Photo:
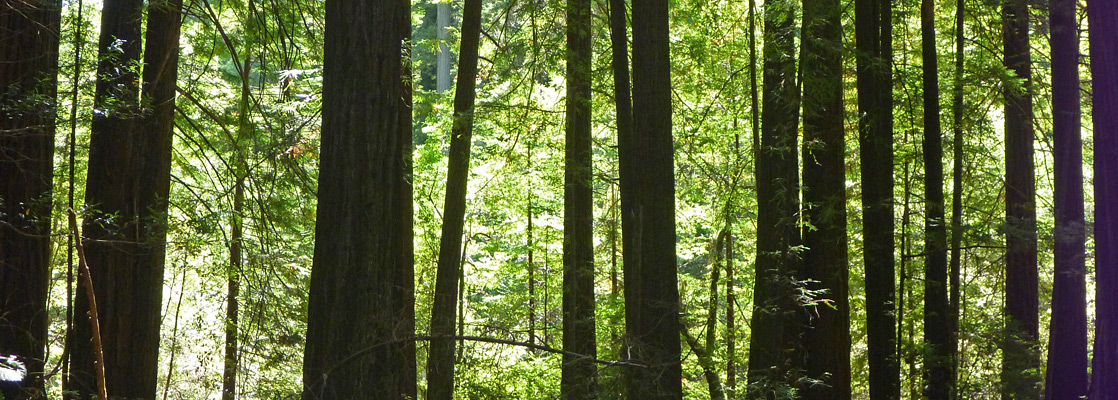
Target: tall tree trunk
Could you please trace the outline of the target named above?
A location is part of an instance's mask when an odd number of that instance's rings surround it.
[[[1046,400],[1075,400],[1086,396],[1088,388],[1086,290],[1084,198],[1082,164],[1082,141],[1080,135],[1080,114],[1079,47],[1075,0],[1051,0],[1050,7],[1052,66],[1052,90],[1054,147],[1055,221],[1055,268],[1045,396]]]
[[[795,283],[799,269],[799,253],[793,248],[799,244],[798,201],[799,188],[797,142],[799,95],[796,79],[796,69],[794,24],[795,2],[788,0],[779,0],[766,5],[764,17],[764,44],[762,130],[761,145],[755,162],[758,198],[758,235],[752,328],[748,369],[748,397],[772,397],[775,391],[796,385],[798,370],[803,367],[799,352],[801,321],[796,314],[800,307],[792,293],[799,289]]]
[[[57,90],[57,75],[61,4],[53,0],[32,0],[28,1],[4,1],[0,6],[0,66],[0,105],[0,144],[0,210],[0,311],[0,355],[19,355],[26,365],[28,376],[22,385],[28,392],[44,390],[43,375],[48,322],[47,306],[50,264],[50,239],[54,140]],[[31,393],[22,393],[14,396],[18,399],[31,398]]]
[[[1005,400],[1036,399],[1040,397],[1040,359],[1037,349],[1039,336],[1037,247],[1033,145],[1034,141],[1029,36],[1029,12],[1027,0],[1003,0],[1002,14],[1003,18],[1004,64],[1020,81],[1008,80],[1002,84],[1005,101],[1006,216],[1006,236],[1007,244],[1005,290],[1006,315],[1005,325],[1006,331],[1002,367],[1002,395]]]
[[[446,191],[434,299],[432,310],[430,332],[432,336],[452,336],[455,329],[455,309],[462,244],[474,109],[481,13],[481,0],[467,0],[464,9],[458,78],[454,106],[455,118],[452,127]],[[455,340],[436,340],[431,341],[427,365],[427,397],[433,400],[449,400],[453,398]]]
[[[243,215],[244,187],[248,172],[248,154],[243,147],[248,145],[251,133],[249,117],[251,109],[250,87],[251,65],[251,57],[246,57],[241,70],[241,99],[238,113],[239,119],[237,135],[234,145],[235,156],[234,163],[234,190],[233,211],[230,221],[231,228],[230,247],[230,267],[227,273],[227,289],[225,331],[225,346],[222,394],[223,400],[232,400],[236,398],[236,386],[239,364],[238,360],[239,300],[240,278],[243,273]]]
[[[567,0],[566,105],[563,264],[563,350],[579,354],[564,353],[561,380],[561,395],[565,400],[587,400],[596,398],[596,367],[593,362],[596,356],[595,324],[592,171],[591,99],[591,29],[590,0]]]
[[[921,0],[921,17],[923,72],[923,124],[924,130],[923,147],[925,213],[925,251],[924,310],[925,372],[925,395],[931,400],[950,400],[952,390],[950,314],[949,310],[946,231],[946,223],[944,215],[944,195],[942,133],[940,118],[938,60],[936,45],[934,0]]]
[[[896,399],[900,397],[900,368],[898,351],[899,335],[897,320],[904,307],[898,307],[894,277],[893,156],[892,75],[891,2],[887,0],[855,0],[855,29],[856,33],[858,110],[863,117],[859,121],[860,170],[862,179],[862,208],[867,325],[868,379],[871,400]]]
[[[953,175],[951,237],[949,266],[950,316],[950,328],[951,342],[949,347],[952,365],[952,387],[957,387],[959,357],[960,285],[960,273],[962,257],[962,214],[963,170],[964,144],[963,133],[964,93],[963,89],[965,37],[964,31],[965,0],[956,0],[955,42],[956,46],[954,80],[952,112],[953,116]]]
[[[99,44],[99,60],[85,202],[93,211],[86,216],[83,230],[86,236],[84,245],[102,330],[107,391],[110,397],[135,398],[154,398],[156,394],[167,215],[170,180],[171,144],[175,105],[181,0],[154,1],[149,7],[146,37],[148,47],[143,53],[142,96],[135,70],[125,67],[139,60],[141,51],[140,30],[142,2],[130,0],[105,2]],[[90,328],[88,319],[79,317],[75,321],[71,368],[74,378],[69,383],[81,399],[94,394],[94,362],[89,340]],[[80,286],[75,304],[79,315],[85,315],[89,307],[86,288]]]
[[[851,399],[851,344],[848,293],[848,265],[846,219],[845,152],[843,90],[841,61],[842,43],[841,8],[838,0],[808,0],[803,3],[803,32],[801,62],[803,97],[803,205],[804,217],[811,226],[803,229],[803,243],[806,249],[803,253],[804,278],[814,281],[806,286],[811,290],[820,290],[814,304],[808,307],[805,333],[803,338],[807,377],[822,382],[804,387],[803,395],[808,398],[842,400]]]
[[[733,243],[732,218],[727,213],[724,244],[725,248],[726,276],[726,345],[727,349],[726,358],[726,386],[730,398],[735,398],[736,394],[736,315],[735,309],[736,301],[733,259]]]
[[[630,367],[629,399],[678,399],[682,397],[679,298],[677,283],[674,177],[668,10],[668,0],[636,0],[633,4],[633,114],[642,116],[634,119],[633,134],[625,140],[619,140],[619,156],[631,163],[621,165],[622,201],[626,211],[623,217],[623,236],[630,246],[623,247],[624,255],[627,337],[633,362],[646,367]]]
[[[1088,399],[1093,400],[1118,400],[1118,391],[1113,389],[1118,386],[1118,48],[1113,44],[1118,43],[1118,24],[1111,23],[1118,20],[1118,3],[1111,1],[1088,0],[1089,36],[1093,90],[1094,156],[1095,228],[1096,319],[1095,342],[1093,347],[1092,374]]]
[[[326,3],[325,69],[323,74],[322,151],[315,247],[309,301],[307,342],[304,357],[303,399],[394,399],[416,396],[416,361],[414,337],[413,205],[411,181],[411,72],[401,55],[410,39],[410,3],[405,0],[368,1],[353,0],[331,0]]]

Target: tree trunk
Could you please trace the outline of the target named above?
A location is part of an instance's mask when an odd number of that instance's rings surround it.
[[[563,349],[580,355],[565,353],[563,357],[561,383],[561,398],[572,400],[596,399],[596,367],[592,361],[596,358],[594,280],[594,265],[592,175],[591,94],[591,25],[590,0],[567,0],[566,105],[563,264]]]
[[[1093,347],[1092,376],[1088,398],[1092,400],[1118,400],[1118,391],[1113,389],[1118,386],[1118,172],[1118,82],[1118,50],[1114,45],[1118,40],[1118,25],[1111,22],[1118,20],[1118,3],[1111,1],[1089,0],[1087,4],[1093,90],[1094,156],[1095,228],[1096,319],[1095,342]]]
[[[1008,80],[1002,84],[1005,101],[1006,216],[1006,237],[1007,243],[1005,288],[1006,318],[1006,332],[1002,370],[1002,399],[1036,399],[1040,397],[1040,359],[1037,350],[1039,335],[1037,249],[1034,164],[1033,159],[1033,123],[1029,36],[1029,13],[1027,0],[1003,0],[1003,30],[1005,65],[1020,81]]]
[[[127,67],[140,59],[141,1],[122,0],[105,2],[99,44],[99,60],[85,202],[93,211],[86,215],[84,245],[99,313],[104,341],[105,377],[109,396],[127,398],[154,398],[156,394],[166,233],[175,91],[176,87],[181,0],[162,0],[149,5],[146,38],[148,45],[143,57],[142,96],[135,70]],[[88,340],[90,329],[88,319],[79,317],[75,321],[71,368],[74,378],[68,382],[81,399],[94,394],[92,349]],[[89,306],[84,288],[79,287],[76,302],[77,315],[84,316]]]
[[[1055,268],[1045,396],[1046,400],[1076,400],[1086,395],[1088,387],[1087,362],[1087,339],[1085,243],[1084,199],[1082,163],[1082,141],[1080,135],[1080,118],[1079,44],[1076,15],[1076,0],[1052,0],[1050,4],[1052,63],[1052,90],[1054,146]]]
[[[411,166],[411,74],[401,55],[410,39],[410,2],[403,0],[375,1],[331,0],[326,3],[325,69],[323,74],[322,151],[315,247],[309,300],[307,341],[304,358],[303,399],[394,399],[416,396],[416,362],[414,338],[414,292]]]
[[[766,4],[764,19],[764,43],[762,131],[761,146],[755,160],[758,197],[757,250],[753,314],[748,371],[748,398],[767,398],[773,396],[775,391],[794,386],[797,379],[793,374],[804,365],[799,358],[800,328],[799,307],[792,293],[798,289],[795,283],[799,269],[798,254],[793,247],[799,245],[798,202],[799,185],[797,147],[797,138],[799,99],[796,75],[794,23],[795,5],[792,1],[782,0]]]
[[[951,341],[949,349],[952,363],[952,386],[957,388],[959,358],[959,349],[960,293],[960,274],[962,257],[962,216],[963,168],[964,146],[963,132],[964,94],[963,87],[965,38],[964,31],[965,0],[956,0],[956,11],[955,41],[956,46],[953,97],[953,175],[951,237],[949,268],[950,314],[950,329]]]
[[[806,249],[803,253],[804,278],[816,281],[807,285],[808,289],[820,291],[808,309],[803,340],[808,378],[819,380],[821,384],[805,385],[803,395],[808,398],[819,399],[848,400],[851,395],[851,344],[848,293],[848,258],[847,254],[844,115],[841,59],[842,45],[841,8],[838,0],[811,0],[803,2],[803,36],[800,68],[803,74],[803,205],[804,217],[811,226],[803,229],[803,243]]]
[[[455,330],[455,307],[458,288],[458,273],[461,262],[467,187],[474,109],[481,13],[481,0],[467,0],[464,9],[458,78],[454,105],[455,119],[452,127],[446,191],[434,299],[432,307],[430,334],[434,336],[452,336]],[[449,400],[453,398],[455,340],[431,340],[427,366],[427,397],[433,400]]]
[[[626,140],[619,140],[620,157],[636,163],[621,166],[622,202],[630,202],[623,217],[630,220],[630,224],[623,223],[623,237],[637,245],[623,248],[624,258],[627,332],[632,361],[647,367],[631,367],[629,399],[678,399],[682,397],[679,298],[677,283],[674,177],[668,10],[668,0],[635,0],[633,6],[633,115],[642,115],[634,120],[633,135]]]
[[[53,164],[58,62],[60,2],[51,0],[5,1],[0,6],[0,30],[4,36],[0,43],[0,105],[0,145],[0,222],[0,311],[0,355],[18,355],[24,361],[28,374],[22,386],[27,392],[16,395],[17,399],[31,398],[31,392],[44,390],[43,375],[48,323],[47,305],[50,268],[50,240]]]
[[[451,80],[450,68],[451,58],[449,47],[450,38],[448,29],[451,23],[451,11],[449,2],[444,1],[438,3],[436,7],[436,15],[438,47],[436,63],[436,89],[438,93],[442,93],[450,88]]]
[[[860,168],[862,180],[862,208],[867,327],[868,377],[871,400],[899,399],[900,395],[900,368],[898,352],[898,313],[904,313],[896,301],[894,258],[893,175],[892,53],[891,32],[891,2],[887,0],[855,0],[855,29],[856,33],[858,110],[863,117],[859,121]]]
[[[925,231],[924,327],[925,355],[925,395],[931,400],[950,400],[952,390],[950,314],[949,310],[946,231],[944,208],[942,131],[940,117],[938,66],[938,56],[936,50],[934,0],[922,0],[921,9],[923,96],[923,124],[924,130],[923,147],[925,214]]]
[[[233,211],[230,222],[231,227],[230,250],[230,268],[227,272],[227,296],[225,330],[225,346],[222,395],[223,400],[232,400],[236,398],[236,384],[239,365],[238,358],[239,300],[240,278],[243,273],[243,217],[244,187],[248,171],[248,154],[243,147],[248,145],[251,133],[249,124],[250,106],[250,87],[251,57],[246,57],[241,70],[241,101],[238,113],[239,119],[237,136],[234,145],[234,192]]]

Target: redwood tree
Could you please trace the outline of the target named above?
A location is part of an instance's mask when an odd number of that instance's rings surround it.
[[[1111,23],[1118,20],[1118,3],[1104,0],[1089,0],[1087,4],[1092,81],[1094,140],[1094,191],[1095,207],[1094,220],[1096,299],[1096,323],[1090,387],[1088,398],[1092,400],[1113,400],[1118,399],[1118,362],[1118,46],[1118,24]]]
[[[1002,394],[1005,399],[1038,399],[1040,361],[1036,348],[1039,337],[1038,290],[1036,232],[1035,182],[1033,158],[1034,141],[1029,36],[1029,13],[1027,0],[1003,0],[1002,14],[1003,20],[1004,64],[1011,76],[1002,84],[1005,103],[1006,208],[1006,237],[1007,243],[1005,289],[1006,315],[1002,370]]]
[[[461,263],[467,183],[469,169],[478,57],[478,47],[481,25],[481,0],[465,0],[459,63],[454,104],[455,119],[452,126],[442,229],[437,267],[434,299],[432,307],[430,334],[434,336],[452,336],[455,329],[455,306],[457,302],[459,268]],[[434,400],[449,400],[453,398],[454,380],[454,358],[456,340],[431,340],[427,364],[427,398]]]
[[[109,396],[125,398],[155,398],[157,379],[167,215],[170,181],[171,149],[181,16],[181,0],[159,0],[149,5],[142,77],[129,65],[140,59],[141,49],[140,31],[142,0],[111,0],[104,3],[99,48],[98,80],[95,95],[85,204],[91,208],[84,221],[84,246],[97,305],[102,338],[106,387]],[[76,295],[70,371],[75,375],[68,382],[81,399],[95,394],[93,351],[85,288],[80,285]]]
[[[59,24],[60,2],[49,0],[5,1],[0,5],[0,89],[0,178],[0,234],[0,355],[19,355],[25,363],[29,377],[22,386],[40,391],[43,387],[44,350],[47,343],[47,302],[50,262],[51,195],[55,122],[57,57],[59,42]]]
[[[624,272],[627,336],[631,361],[643,367],[629,367],[629,399],[678,399],[682,397],[679,303],[676,270],[675,204],[668,10],[668,0],[634,0],[633,5],[633,114],[642,116],[634,119],[633,135],[626,140],[619,140],[619,156],[631,162],[622,166],[621,184],[623,208]]]
[[[822,384],[806,385],[803,396],[815,399],[851,399],[851,345],[848,291],[848,258],[847,254],[844,115],[841,59],[842,45],[841,8],[838,0],[810,0],[803,3],[803,34],[801,60],[803,75],[803,199],[804,217],[811,226],[803,228],[803,258],[804,278],[813,281],[807,288],[820,291],[808,314],[810,318],[803,338],[807,377],[820,380]]]
[[[1055,267],[1045,395],[1047,400],[1074,400],[1086,395],[1088,386],[1087,363],[1087,338],[1085,244],[1084,198],[1082,164],[1082,141],[1080,135],[1080,85],[1078,73],[1079,47],[1075,0],[1052,0],[1050,4],[1052,63],[1052,90],[1054,147],[1055,221]]]
[[[327,0],[323,81],[322,144],[314,257],[310,285],[307,340],[303,368],[304,399],[395,399],[416,396],[416,359],[414,337],[413,207],[411,179],[411,74],[403,54],[410,39],[410,3],[406,0],[363,1],[359,0]]]

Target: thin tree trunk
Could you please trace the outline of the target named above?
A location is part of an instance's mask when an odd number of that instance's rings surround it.
[[[860,169],[862,180],[862,209],[867,326],[867,334],[870,399],[875,400],[896,399],[900,397],[899,329],[897,321],[903,319],[903,292],[900,301],[896,301],[894,258],[893,173],[893,152],[891,2],[886,0],[855,0],[855,24],[857,53],[858,109],[863,116],[859,122]]]
[[[1118,400],[1118,391],[1114,390],[1118,385],[1118,172],[1118,82],[1118,49],[1114,45],[1118,40],[1118,24],[1111,23],[1118,20],[1118,3],[1111,1],[1088,0],[1089,35],[1093,89],[1094,159],[1095,220],[1094,224],[1096,291],[1096,326],[1093,352],[1091,386],[1088,396],[1090,400]]]
[[[1055,196],[1054,212],[1055,268],[1045,396],[1046,400],[1075,400],[1087,395],[1088,383],[1086,288],[1084,200],[1082,162],[1082,141],[1080,135],[1080,114],[1079,47],[1075,0],[1051,0],[1050,7],[1052,66],[1052,95],[1053,113]]]
[[[727,348],[726,361],[726,385],[730,398],[736,397],[736,365],[737,361],[736,348],[736,314],[735,309],[736,301],[733,260],[733,234],[730,215],[727,213],[724,244],[725,250],[726,274],[726,344]]]
[[[230,269],[227,273],[227,297],[225,329],[225,350],[222,395],[223,400],[233,400],[236,396],[236,386],[238,366],[239,292],[241,275],[243,271],[243,217],[244,185],[247,178],[247,153],[243,149],[250,135],[249,127],[250,99],[249,80],[252,65],[250,57],[246,57],[241,70],[242,76],[241,101],[239,113],[238,131],[234,148],[236,152],[234,163],[234,193],[233,212],[230,222],[231,227],[230,250]]]
[[[803,34],[800,70],[803,74],[803,213],[810,226],[803,229],[803,243],[806,249],[802,254],[804,277],[813,281],[807,289],[820,291],[808,309],[803,340],[807,378],[819,380],[821,384],[806,385],[803,389],[803,396],[815,399],[848,400],[851,395],[851,344],[848,293],[848,258],[847,254],[844,115],[841,60],[842,44],[841,8],[838,0],[810,0],[803,3]]]
[[[449,89],[451,84],[451,76],[450,72],[451,56],[449,46],[450,38],[448,29],[451,23],[451,11],[449,2],[444,1],[438,3],[436,7],[436,15],[438,47],[436,63],[436,89],[438,93],[442,93]]]
[[[416,398],[416,359],[414,337],[414,293],[411,100],[411,71],[400,55],[410,41],[410,3],[405,0],[375,1],[333,0],[326,3],[325,69],[323,73],[322,152],[314,261],[311,275],[306,346],[303,369],[303,400],[371,398],[382,399]],[[390,341],[356,358],[348,358],[352,353]]]
[[[948,291],[946,228],[944,209],[942,129],[940,119],[938,57],[936,49],[934,0],[922,0],[921,9],[923,96],[923,124],[924,130],[923,147],[925,214],[924,233],[925,238],[924,315],[925,365],[925,395],[931,400],[948,400],[952,397],[951,345],[952,337],[950,331],[951,324]]]
[[[0,6],[0,77],[0,146],[0,207],[0,312],[0,355],[18,355],[24,361],[28,374],[21,386],[26,390],[16,395],[17,399],[31,398],[31,392],[44,392],[43,375],[48,323],[48,293],[50,274],[50,244],[54,138],[57,97],[57,78],[61,4],[53,0],[31,0],[27,1],[4,1]]]
[[[963,166],[964,148],[963,129],[964,95],[963,87],[964,67],[964,31],[965,0],[956,0],[955,42],[956,46],[953,97],[953,184],[952,197],[951,248],[949,264],[951,326],[950,330],[951,338],[950,350],[953,372],[951,386],[957,388],[959,359],[960,277],[962,247],[962,218]]]
[[[1002,399],[1036,399],[1040,397],[1040,358],[1037,350],[1039,335],[1039,322],[1035,185],[1033,154],[1034,144],[1029,34],[1029,12],[1027,0],[1003,0],[1002,12],[1005,65],[1021,81],[1009,80],[1003,83],[1005,106],[1006,204],[1006,237],[1007,241],[1005,295],[1006,336],[1003,350],[1002,375]]]
[[[709,351],[710,347],[704,347],[688,330],[685,326],[681,326],[681,332],[686,342],[698,359],[708,386],[708,390],[711,400],[725,400],[726,396],[712,357]]]
[[[441,238],[430,330],[432,336],[449,336],[455,331],[455,307],[458,288],[458,272],[461,263],[463,234],[473,121],[481,19],[481,0],[467,0],[464,9],[458,78],[454,106],[455,119],[452,128]],[[431,341],[427,365],[427,397],[433,400],[449,400],[453,398],[455,341],[447,339]],[[440,4],[440,16],[444,5]],[[440,80],[442,72],[440,63]]]

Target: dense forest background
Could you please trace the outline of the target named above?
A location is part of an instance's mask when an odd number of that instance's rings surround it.
[[[1118,3],[1106,0],[766,0],[371,0],[0,0],[0,362],[3,398],[270,399],[541,399],[1114,399],[1118,397],[1118,147]]]

